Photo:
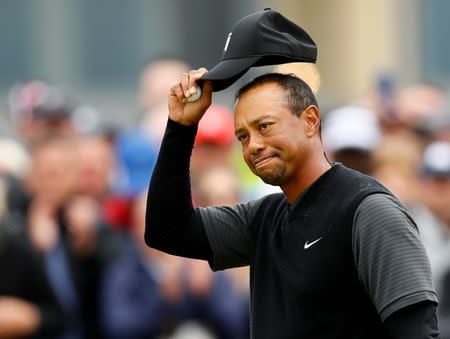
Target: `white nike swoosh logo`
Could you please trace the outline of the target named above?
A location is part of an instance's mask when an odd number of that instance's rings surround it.
[[[307,240],[306,243],[304,245],[304,249],[307,249],[316,243],[321,240],[322,237],[319,238],[314,241],[310,243],[309,244]]]

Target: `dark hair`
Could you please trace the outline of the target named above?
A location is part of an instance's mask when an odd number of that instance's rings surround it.
[[[241,87],[236,93],[235,98],[236,100],[242,95],[251,89],[264,84],[271,83],[275,83],[287,91],[285,98],[286,100],[286,104],[293,114],[298,115],[309,106],[312,105],[318,106],[316,98],[308,84],[294,74],[268,73],[255,78]]]

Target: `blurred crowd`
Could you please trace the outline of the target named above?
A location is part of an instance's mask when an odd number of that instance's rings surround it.
[[[167,91],[190,66],[177,58],[161,58],[151,62],[142,70],[139,89],[140,119],[133,128],[123,129],[85,118],[90,111],[70,95],[54,85],[38,81],[20,84],[11,89],[9,97],[10,114],[17,138],[0,139],[0,322],[0,338],[189,338],[249,338],[248,267],[212,273],[207,262],[185,259],[165,254],[147,247],[144,242],[146,192],[168,117]],[[439,313],[442,338],[449,336],[450,301],[450,113],[443,88],[429,83],[415,84],[407,88],[395,89],[389,78],[384,78],[369,97],[348,105],[323,112],[322,140],[329,159],[375,177],[399,197],[414,217],[429,255],[440,302]],[[194,206],[231,205],[257,198],[279,189],[264,184],[251,174],[241,159],[239,147],[235,141],[232,109],[213,104],[199,125],[191,162],[191,181]]]
[[[240,269],[214,274],[210,271],[208,263],[167,255],[147,247],[144,242],[146,193],[167,119],[167,95],[169,89],[190,66],[179,60],[167,58],[154,61],[143,70],[140,82],[140,97],[141,120],[132,128],[123,129],[102,124],[83,124],[80,115],[83,106],[58,87],[37,80],[12,87],[9,96],[10,112],[17,137],[0,139],[0,271],[0,338],[146,338],[248,338],[248,269]],[[213,107],[199,130],[192,164],[194,200],[196,205],[235,204],[242,200],[238,178],[232,169],[229,154],[234,142],[233,117],[227,107]]]

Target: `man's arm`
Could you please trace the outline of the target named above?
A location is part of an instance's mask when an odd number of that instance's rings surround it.
[[[435,339],[439,338],[439,333],[436,312],[436,304],[430,301],[423,301],[404,308],[392,314],[384,321],[383,325],[391,338],[407,338],[412,339],[416,338],[421,339]]]
[[[415,224],[404,207],[397,199],[385,194],[374,194],[365,198],[360,204],[355,214],[353,228],[353,248],[355,264],[357,268],[360,280],[378,312],[386,330],[391,334],[392,338],[434,338],[438,336],[436,316],[435,312],[437,300],[431,277],[431,271],[429,261]]]
[[[148,193],[146,213],[145,241],[149,246],[171,254],[193,258],[207,260],[211,259],[211,251],[200,216],[195,214],[192,203],[189,173],[189,161],[197,127],[188,127],[169,120],[152,177]]]
[[[145,239],[146,243],[150,246],[171,254],[193,258],[209,260],[212,256],[211,251],[200,216],[194,212],[192,204],[189,171],[189,162],[195,138],[198,123],[211,103],[212,93],[212,82],[205,82],[203,86],[203,94],[196,102],[188,103],[187,98],[196,92],[197,82],[207,71],[203,68],[198,70],[183,74],[180,82],[171,88],[168,96],[169,114],[169,119],[149,188],[147,201]]]

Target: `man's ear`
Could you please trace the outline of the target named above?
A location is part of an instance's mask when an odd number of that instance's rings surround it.
[[[320,125],[320,119],[321,121],[320,112],[316,105],[309,105],[303,112],[302,117],[304,121],[305,133],[306,137],[311,137],[316,134],[319,133]]]

